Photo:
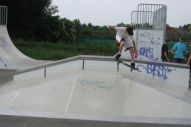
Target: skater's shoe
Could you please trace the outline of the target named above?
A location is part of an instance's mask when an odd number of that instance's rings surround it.
[[[121,56],[121,54],[119,52],[115,57],[116,61],[117,59],[118,61]]]
[[[131,62],[131,67],[134,68],[135,68],[135,63],[133,62]]]

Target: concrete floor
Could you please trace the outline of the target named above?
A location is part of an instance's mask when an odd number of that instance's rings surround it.
[[[130,72],[129,69],[121,68],[120,72],[116,72],[116,65],[112,62],[87,62],[85,70],[81,70],[81,61],[78,61],[52,67],[47,70],[47,76],[45,79],[41,70],[30,72],[15,76],[13,81],[12,81],[0,86],[0,115],[7,115],[37,117],[68,119],[91,120],[105,121],[126,122],[150,123],[173,124],[182,124],[191,125],[191,91],[188,89],[180,88],[155,79],[152,79],[142,75],[137,72]]]

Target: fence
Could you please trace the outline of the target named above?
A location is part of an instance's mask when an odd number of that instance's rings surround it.
[[[137,11],[132,11],[131,16],[131,23],[135,30],[136,29],[157,29],[161,30],[165,29],[166,25],[166,19],[167,7],[165,5],[161,4],[139,4],[138,7]]]
[[[0,25],[7,25],[7,14],[8,10],[6,6],[0,6]]]

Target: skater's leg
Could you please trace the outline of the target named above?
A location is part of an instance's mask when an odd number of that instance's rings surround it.
[[[117,60],[121,57],[121,53],[124,46],[124,42],[123,39],[120,43],[119,47],[119,51],[116,56],[115,59]]]
[[[134,61],[135,57],[134,52],[134,48],[130,48],[129,51],[130,49],[131,61]]]
[[[135,67],[135,61],[134,63],[135,57],[135,52],[133,47],[128,50],[130,50],[131,60],[131,65],[134,69]]]

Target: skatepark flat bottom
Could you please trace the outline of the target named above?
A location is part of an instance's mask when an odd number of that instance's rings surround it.
[[[144,127],[144,125],[148,126],[157,125],[169,127],[172,126],[191,126],[191,91],[188,89],[180,88],[159,80],[151,79],[136,72],[131,72],[128,70],[123,69],[119,72],[116,71],[116,65],[112,62],[97,62],[93,61],[86,62],[86,66],[85,70],[81,70],[80,61],[75,61],[69,63],[52,67],[47,70],[47,77],[43,78],[42,70],[39,70],[14,76],[14,80],[0,86],[0,127],[4,125],[11,126],[14,122],[15,127],[52,126],[54,125],[55,127],[64,125],[73,126],[77,125],[80,126],[126,126],[126,125],[138,127],[139,126]],[[51,123],[48,126],[47,123]]]

